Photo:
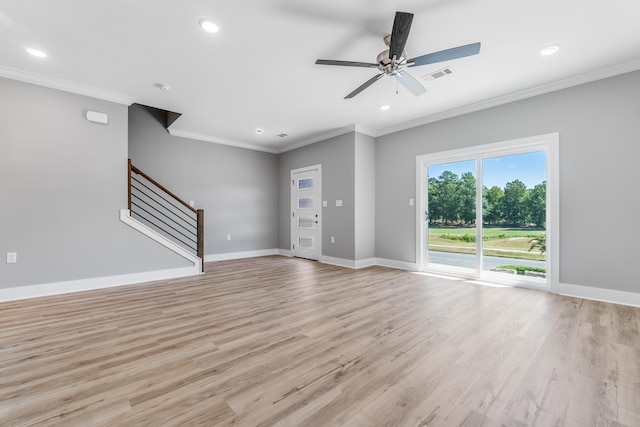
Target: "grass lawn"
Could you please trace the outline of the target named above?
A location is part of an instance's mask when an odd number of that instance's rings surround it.
[[[523,259],[544,260],[546,256],[536,251],[529,252],[531,240],[546,233],[543,229],[527,228],[490,227],[486,225],[483,229],[483,247],[485,255]],[[458,253],[474,253],[476,228],[458,227],[429,227],[429,250]]]

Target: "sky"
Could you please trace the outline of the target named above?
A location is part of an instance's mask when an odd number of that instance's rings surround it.
[[[524,183],[527,188],[532,188],[546,179],[546,157],[544,151],[514,155],[489,158],[483,159],[483,185],[490,189],[493,185],[504,189],[506,183],[518,179]],[[472,172],[475,177],[476,175],[474,160],[445,164],[430,165],[428,171],[430,177],[439,177],[446,169],[456,174],[460,177],[465,172]]]

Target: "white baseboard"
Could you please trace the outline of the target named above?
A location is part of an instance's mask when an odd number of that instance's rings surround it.
[[[24,286],[0,289],[0,302],[12,301],[17,300],[92,290],[162,280],[172,279],[190,276],[199,275],[201,270],[195,266],[148,272],[137,273],[114,276],[102,277],[77,280]]]
[[[552,290],[552,292],[562,295],[586,299],[629,306],[640,307],[640,293],[636,293],[614,290],[584,286],[561,283],[558,283]]]
[[[356,261],[352,260],[343,259],[334,257],[324,256],[320,255],[319,262],[327,264],[333,265],[350,268],[353,269],[357,268],[356,265]]]
[[[418,271],[417,263],[413,262],[408,262],[388,259],[380,258],[376,258],[376,265],[380,266],[393,268],[411,271]]]
[[[293,257],[293,254],[291,250],[280,249],[276,249],[278,255],[289,257]]]
[[[369,258],[365,259],[357,260],[355,262],[355,269],[364,268],[377,265],[377,259],[375,258]]]
[[[323,263],[355,269],[365,268],[372,266],[381,266],[412,271],[417,271],[417,267],[415,263],[406,262],[379,258],[371,258],[359,260],[350,260],[325,256],[321,256],[319,261]]]
[[[275,255],[284,255],[280,253],[281,249],[268,249],[264,250],[260,250],[239,252],[216,254],[205,255],[204,261],[207,262],[229,260],[258,257],[264,256]]]

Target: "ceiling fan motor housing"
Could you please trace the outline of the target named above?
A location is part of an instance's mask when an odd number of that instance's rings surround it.
[[[404,52],[400,58],[397,58],[395,62],[389,57],[389,50],[386,50],[377,55],[377,63],[380,65],[377,67],[388,75],[394,75],[400,70],[400,66],[406,64],[406,52]]]

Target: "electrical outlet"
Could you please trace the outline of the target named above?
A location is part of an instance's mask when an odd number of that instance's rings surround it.
[[[227,241],[230,241],[231,239],[231,234],[227,234]]]
[[[8,252],[6,256],[6,262],[9,263],[17,263],[17,253],[15,252]]]

